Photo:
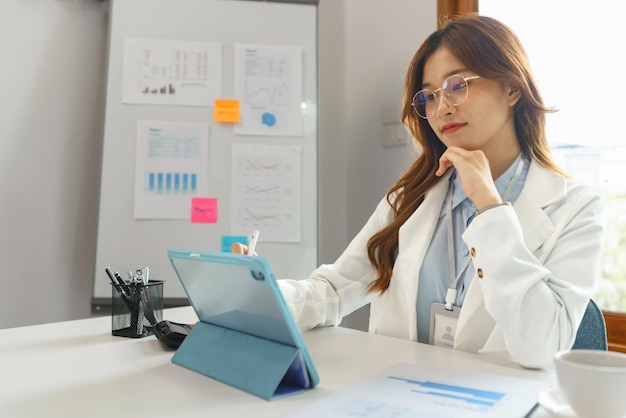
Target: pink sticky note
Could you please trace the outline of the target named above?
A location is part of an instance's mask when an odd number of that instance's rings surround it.
[[[217,223],[217,217],[218,211],[216,198],[191,198],[191,223]]]

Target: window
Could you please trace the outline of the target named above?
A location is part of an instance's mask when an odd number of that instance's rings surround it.
[[[563,0],[530,0],[514,3],[497,0],[480,0],[480,14],[494,17],[504,22],[516,32],[527,52],[546,105],[558,108],[558,112],[547,116],[547,134],[556,160],[572,177],[593,186],[606,197],[608,225],[601,275],[598,279],[594,298],[605,311],[626,311],[626,174],[626,130],[623,126],[626,91],[622,92],[621,80],[626,78],[621,62],[623,55],[622,39],[626,39],[626,28],[623,23],[626,3],[604,1],[605,5],[594,3],[594,7],[573,7],[571,2]]]

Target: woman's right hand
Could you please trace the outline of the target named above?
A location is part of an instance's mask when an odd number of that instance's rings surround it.
[[[439,167],[435,175],[441,176],[453,165],[461,181],[461,186],[465,194],[474,204],[478,210],[490,205],[502,203],[502,200],[494,182],[489,161],[482,150],[469,150],[456,146],[450,146],[442,155],[439,162]]]
[[[245,245],[239,242],[235,242],[231,244],[231,252],[235,254],[242,254],[247,255],[248,253],[248,247]],[[252,255],[255,256],[257,255],[256,251],[254,251]]]

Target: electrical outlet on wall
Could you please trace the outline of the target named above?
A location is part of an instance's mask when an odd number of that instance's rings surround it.
[[[402,108],[398,105],[388,105],[390,104],[381,106],[381,120],[382,124],[381,139],[382,145],[386,147],[404,145],[408,143],[410,137],[401,121]]]
[[[406,129],[403,124],[399,123],[394,123],[392,124],[388,124],[383,126],[382,140],[382,145],[386,147],[393,146],[406,145],[409,141],[409,135]]]

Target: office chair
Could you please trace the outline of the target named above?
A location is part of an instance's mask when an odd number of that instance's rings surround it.
[[[608,350],[607,334],[605,321],[602,313],[600,309],[593,299],[590,299],[576,336],[572,349],[585,349]]]

